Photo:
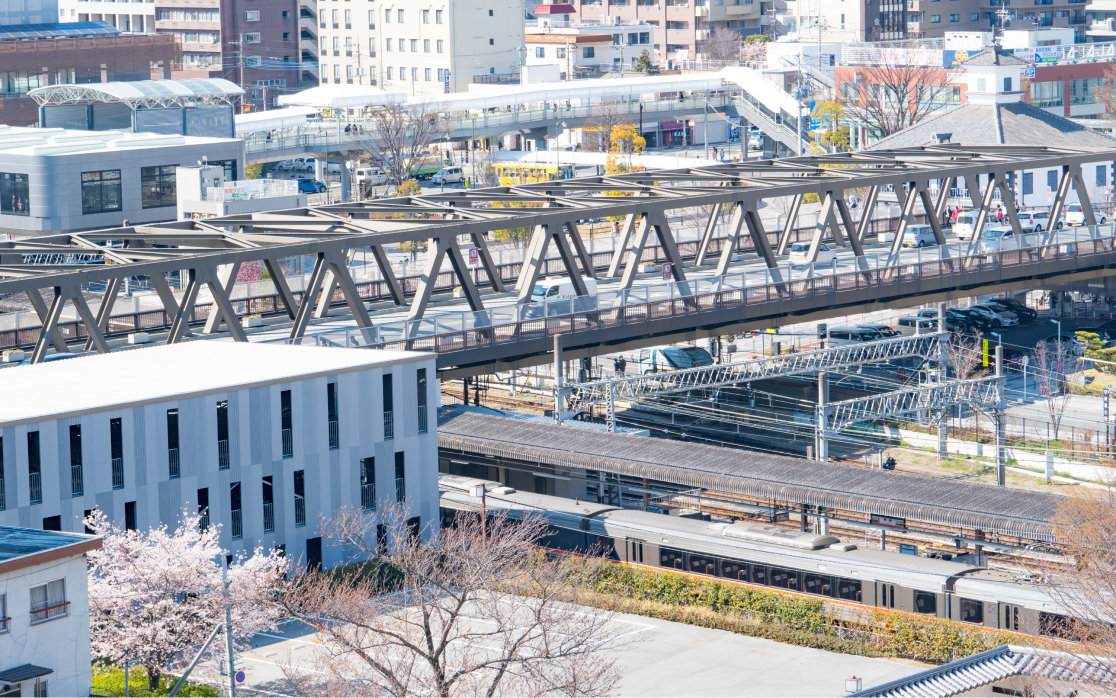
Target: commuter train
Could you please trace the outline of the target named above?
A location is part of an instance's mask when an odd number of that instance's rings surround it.
[[[481,505],[478,486],[484,481],[488,512],[501,512],[514,520],[532,512],[543,516],[551,529],[542,546],[573,552],[595,549],[616,562],[676,570],[695,575],[732,580],[779,591],[818,597],[846,605],[901,611],[1030,635],[1063,636],[1067,627],[1065,611],[1031,575],[990,569],[961,562],[862,548],[829,535],[816,535],[774,526],[743,522],[706,521],[519,491],[491,482],[444,474],[440,480],[443,525],[449,525],[458,511],[478,512]]]

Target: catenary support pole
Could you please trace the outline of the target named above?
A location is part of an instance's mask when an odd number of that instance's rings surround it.
[[[939,412],[937,416],[937,427],[938,437],[937,458],[939,462],[945,460],[948,454],[948,422],[949,410],[945,406]],[[943,334],[938,341],[938,383],[945,383],[948,379],[948,370],[947,339]],[[937,333],[945,333],[945,303],[938,303],[937,310]],[[962,380],[966,377],[958,376],[958,380]]]
[[[816,434],[817,445],[815,450],[817,461],[822,462],[828,462],[828,438],[826,412],[829,399],[829,385],[827,372],[823,371],[818,373],[818,398]]]
[[[562,417],[562,390],[564,386],[564,379],[562,347],[562,335],[558,334],[554,336],[553,344],[554,366],[554,418],[557,423],[561,425]]]
[[[1006,383],[1003,370],[1003,349],[1001,345],[997,345],[995,353],[995,374],[997,381],[996,419],[995,423],[996,433],[995,437],[997,485],[1006,486],[1006,464],[1004,443],[1005,439],[1006,411],[1005,393]]]

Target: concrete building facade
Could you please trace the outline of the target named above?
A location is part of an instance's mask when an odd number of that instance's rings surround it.
[[[59,0],[58,7],[59,11],[57,21],[66,23],[73,22],[104,21],[124,33],[155,33],[155,11],[153,2],[134,0],[126,2],[116,2],[112,0]]]
[[[319,63],[319,79],[321,84],[352,84],[370,86],[377,86],[381,78],[378,59],[379,49],[376,29],[380,19],[378,9],[382,3],[371,0],[321,0],[317,3],[318,21],[318,43],[316,47]]]
[[[402,501],[412,524],[435,536],[438,514],[436,426],[439,390],[433,354],[215,341],[197,341],[0,370],[0,392],[26,397],[0,408],[0,430],[5,498],[0,523],[81,532],[84,514],[95,508],[128,529],[142,529],[176,521],[184,507],[201,514],[206,524],[221,524],[221,546],[232,553],[282,546],[293,560],[329,566],[342,561],[345,553],[321,540],[320,521],[345,505],[374,513]],[[112,376],[112,390],[105,390],[104,377]]]
[[[602,25],[594,23],[585,24],[559,17],[542,17],[527,22],[525,38],[525,65],[556,65],[562,79],[599,77],[609,72],[622,73],[631,72],[632,65],[644,49],[653,50],[654,27],[648,23]]]
[[[90,535],[0,526],[0,695],[50,696],[91,696],[90,631],[86,553],[101,547],[101,539]]]

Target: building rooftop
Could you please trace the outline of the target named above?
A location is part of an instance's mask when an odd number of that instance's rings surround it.
[[[141,133],[119,130],[92,131],[57,128],[37,128],[0,125],[0,154],[35,156],[67,155],[103,151],[115,151],[175,146],[200,145],[222,142],[235,142],[235,139]]]
[[[0,572],[5,572],[84,553],[101,546],[101,540],[98,536],[6,526],[0,526]]]
[[[86,356],[0,370],[0,395],[13,397],[0,401],[0,428],[99,411],[115,406],[150,403],[355,371],[410,362],[431,356],[425,353],[259,343],[243,343],[219,340],[198,341]]]
[[[51,85],[30,90],[27,95],[41,105],[108,103],[122,103],[134,108],[180,106],[201,103],[216,103],[231,104],[232,100],[244,96],[244,91],[234,83],[220,78],[192,78],[176,80],[155,80],[117,81],[97,83]]]
[[[83,22],[10,25],[0,25],[0,41],[37,40],[48,39],[117,36],[123,34],[111,24],[101,21]]]
[[[1030,66],[1031,64],[1023,60],[1012,55],[1003,53],[1001,49],[997,47],[993,47],[984,50],[972,56],[963,62],[962,65],[967,66]]]
[[[1021,145],[1030,146],[1038,144],[1060,147],[1111,149],[1116,145],[1116,140],[1068,119],[1017,100],[1009,103],[970,103],[940,111],[927,117],[913,126],[884,138],[871,145],[867,150],[876,150],[936,145],[943,142],[938,136],[948,135],[948,142],[974,144]]]

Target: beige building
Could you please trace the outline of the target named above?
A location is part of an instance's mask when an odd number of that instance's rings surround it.
[[[380,19],[377,8],[383,4],[370,0],[317,0],[318,24],[317,34],[318,42],[317,48],[320,84],[352,84],[374,86],[379,85],[380,71],[377,59],[379,54],[376,29]]]
[[[379,0],[368,4],[375,7],[378,85],[387,91],[411,94],[435,94],[468,90],[469,83],[517,82],[524,51],[524,17],[522,1],[517,0]],[[365,3],[343,2],[341,4],[365,7]]]
[[[718,28],[732,29],[742,36],[761,32],[774,21],[774,13],[785,4],[779,0],[571,0],[577,19],[620,24],[646,23],[654,27],[654,50],[649,52],[657,63],[669,67],[684,67],[686,61],[695,61],[701,58],[713,31]]]

